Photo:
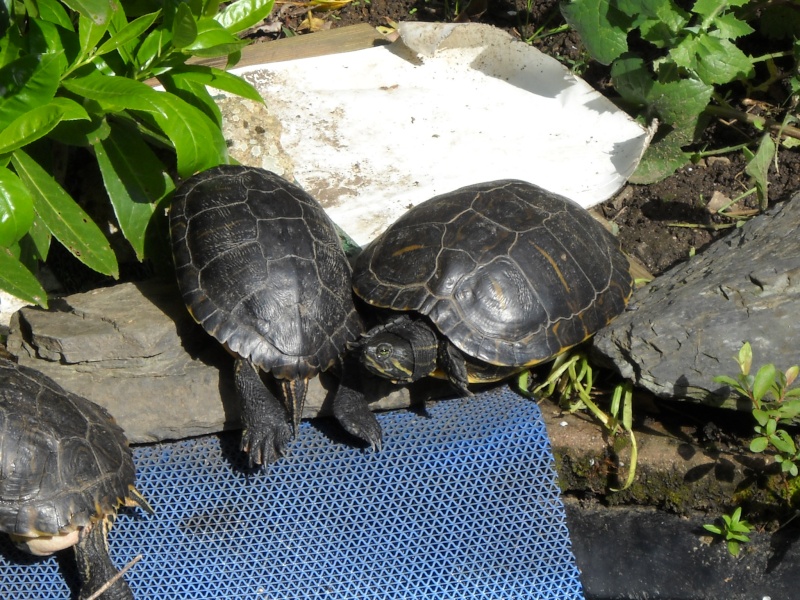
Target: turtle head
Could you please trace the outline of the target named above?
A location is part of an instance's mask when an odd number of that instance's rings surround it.
[[[367,333],[361,340],[361,361],[365,368],[374,374],[401,384],[410,383],[431,374],[436,368],[436,362],[438,339],[435,333],[423,322],[402,318],[378,327]]]
[[[410,341],[390,332],[384,332],[377,335],[364,344],[361,359],[364,366],[372,373],[391,380],[396,383],[409,383],[414,380],[414,352]]]

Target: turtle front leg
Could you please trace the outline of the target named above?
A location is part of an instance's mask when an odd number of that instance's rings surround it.
[[[85,600],[97,592],[107,583],[120,573],[109,557],[108,549],[107,536],[113,521],[113,517],[109,515],[98,523],[84,527],[80,534],[79,540],[75,547],[75,554],[81,585],[79,596],[79,600]],[[119,576],[98,598],[102,600],[134,600],[133,594],[124,578]]]
[[[244,427],[240,448],[249,455],[249,467],[272,463],[285,453],[287,445],[293,437],[292,429],[287,411],[282,404],[261,380],[257,367],[246,360],[240,358],[236,360],[234,378],[236,388],[242,404],[242,418]]]
[[[369,408],[369,403],[363,390],[358,359],[353,353],[349,353],[343,361],[340,383],[334,398],[332,407],[334,416],[347,432],[367,443],[374,451],[380,451],[382,446],[382,428]]]
[[[462,396],[469,397],[474,395],[468,388],[468,372],[466,363],[464,358],[460,351],[452,344],[446,340],[440,340],[438,349],[437,363],[439,367],[447,377],[448,380],[461,392]]]

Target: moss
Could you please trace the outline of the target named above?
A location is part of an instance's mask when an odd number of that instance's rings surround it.
[[[555,461],[562,493],[596,497],[609,506],[634,505],[650,506],[680,514],[688,514],[694,511],[705,511],[711,514],[721,514],[740,504],[749,507],[748,519],[754,522],[764,522],[774,519],[787,504],[784,499],[788,489],[779,475],[756,474],[751,470],[740,468],[731,473],[727,468],[729,461],[720,461],[687,471],[671,467],[655,468],[640,464],[633,484],[625,491],[611,492],[611,488],[620,486],[614,461],[602,454],[588,454],[572,448],[554,448]],[[619,477],[624,477],[627,472],[621,472]]]

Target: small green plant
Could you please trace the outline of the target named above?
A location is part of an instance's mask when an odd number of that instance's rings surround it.
[[[120,230],[140,261],[148,257],[148,237],[174,187],[173,176],[186,177],[195,172],[229,161],[218,109],[206,86],[262,102],[257,91],[243,80],[220,69],[187,62],[193,57],[226,57],[229,64],[235,63],[245,42],[235,34],[260,22],[271,10],[274,0],[235,0],[220,11],[220,0],[142,0],[5,0],[0,11],[0,289],[29,302],[47,306],[47,296],[34,275],[40,262],[46,259],[54,239],[92,270],[117,278],[119,266],[105,230],[73,199],[68,188],[73,174],[60,172],[60,162],[77,148],[86,149],[98,166],[116,221],[108,226]],[[165,91],[156,91],[147,80],[160,82]]]
[[[691,160],[692,154],[686,149],[702,131],[707,114],[743,121],[763,130],[769,125],[768,135],[780,137],[791,132],[779,123],[762,118],[755,121],[746,113],[730,106],[727,100],[731,84],[740,84],[745,95],[765,90],[778,81],[788,90],[783,109],[788,116],[800,90],[800,41],[796,38],[800,27],[800,4],[795,0],[774,3],[755,0],[696,0],[688,5],[670,0],[571,0],[561,7],[565,19],[580,35],[591,56],[601,64],[610,65],[612,82],[621,99],[647,123],[656,117],[660,123],[659,130],[632,179],[636,183],[650,183],[668,176]],[[762,139],[752,167],[760,195],[765,194],[765,177],[761,177],[766,158],[774,150]],[[776,51],[754,57],[742,50],[742,39],[757,36]]]
[[[735,358],[740,370],[738,377],[720,376],[714,378],[715,382],[729,385],[734,391],[751,400],[753,406],[752,413],[756,422],[755,431],[758,435],[750,442],[750,450],[759,453],[770,451],[774,453],[774,460],[780,464],[782,472],[791,477],[798,477],[800,456],[795,440],[783,426],[791,424],[800,413],[800,388],[790,388],[800,374],[800,369],[797,365],[790,367],[784,372],[779,371],[773,364],[766,364],[759,368],[755,375],[751,374],[753,354],[750,344],[745,342]]]
[[[794,439],[784,426],[791,424],[800,413],[800,388],[790,388],[800,374],[800,368],[795,365],[782,372],[772,364],[764,364],[753,376],[752,371],[753,354],[750,342],[745,342],[734,358],[739,367],[739,374],[735,377],[723,375],[715,377],[714,381],[728,386],[733,390],[752,402],[752,413],[756,423],[754,429],[757,434],[750,443],[750,451],[758,453],[770,452],[780,466],[783,476],[788,479],[790,493],[797,486],[792,484],[798,476],[800,461],[800,452]],[[722,526],[705,524],[705,529],[725,538],[730,555],[737,556],[740,550],[740,544],[749,541],[748,535],[753,527],[746,521],[741,519],[742,507],[737,507],[731,515],[722,515]]]
[[[749,535],[754,528],[745,520],[741,520],[742,507],[737,507],[731,515],[722,515],[720,521],[722,522],[721,526],[717,524],[704,524],[703,527],[708,531],[723,538],[726,542],[728,552],[735,557],[739,555],[741,548],[741,544],[750,541]]]
[[[571,412],[586,409],[602,424],[607,437],[611,439],[615,450],[619,450],[617,440],[626,440],[631,444],[630,464],[626,479],[621,488],[611,488],[613,492],[626,490],[634,482],[638,457],[638,447],[632,427],[633,423],[632,405],[633,401],[632,386],[629,381],[616,385],[612,394],[608,413],[604,412],[592,399],[594,384],[594,370],[585,353],[579,350],[559,355],[554,361],[547,379],[539,385],[530,390],[530,373],[526,371],[520,375],[518,383],[519,388],[535,397],[550,397],[557,393],[561,404]]]

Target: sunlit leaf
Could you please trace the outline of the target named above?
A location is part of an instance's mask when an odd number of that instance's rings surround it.
[[[241,77],[213,67],[198,65],[183,65],[170,70],[168,76],[186,79],[258,102],[263,102],[263,99],[257,90],[248,82]]]
[[[99,56],[115,50],[133,40],[137,39],[153,24],[160,14],[160,10],[152,13],[139,17],[130,22],[121,29],[115,33],[96,50],[95,55]]]
[[[256,25],[262,21],[269,15],[273,8],[274,0],[236,0],[228,5],[218,13],[214,17],[225,29],[232,33],[238,33]]]
[[[46,293],[37,279],[11,252],[8,248],[0,247],[0,289],[24,301],[47,308],[47,297]]]
[[[34,216],[33,199],[27,189],[15,174],[7,168],[0,168],[0,247],[8,247],[22,238],[28,231],[32,225]]]
[[[29,144],[38,139],[45,136],[63,120],[85,119],[89,120],[88,114],[80,105],[73,101],[65,98],[57,98],[45,105],[36,107],[13,120],[4,130],[0,131],[0,154],[4,154]]]
[[[101,26],[107,24],[111,17],[116,3],[111,0],[62,0],[64,4],[74,11],[85,17],[90,19],[96,24]]]

